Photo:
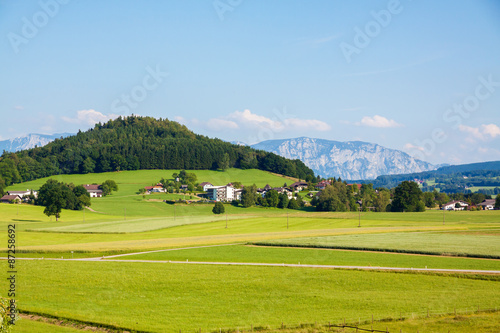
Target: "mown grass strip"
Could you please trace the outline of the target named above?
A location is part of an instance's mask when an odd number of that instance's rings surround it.
[[[252,245],[259,246],[286,247],[296,248],[323,249],[331,249],[346,250],[361,251],[384,252],[394,253],[409,254],[419,254],[424,255],[443,256],[466,257],[474,258],[495,259],[500,259],[500,256],[496,255],[477,254],[471,253],[462,253],[446,252],[432,251],[416,250],[400,249],[382,248],[358,246],[350,246],[328,245],[323,245],[303,244],[305,245],[290,243],[284,243],[262,242],[253,242]]]

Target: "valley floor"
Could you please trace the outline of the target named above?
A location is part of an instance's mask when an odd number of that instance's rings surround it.
[[[499,332],[500,326],[500,211],[400,213],[333,213],[225,206],[227,215],[215,216],[211,211],[212,205],[171,205],[134,194],[141,182],[124,176],[118,193],[92,202],[93,212],[64,211],[61,222],[52,221],[44,215],[42,207],[0,204],[0,243],[7,245],[9,240],[8,225],[15,225],[16,303],[22,315],[13,332],[82,332],[86,328],[106,332],[234,332],[238,331],[289,332],[356,332],[355,328],[333,327],[345,324],[360,329],[396,332]],[[6,296],[10,286],[5,278],[0,283],[1,296]],[[3,270],[7,275],[9,262],[2,259]]]

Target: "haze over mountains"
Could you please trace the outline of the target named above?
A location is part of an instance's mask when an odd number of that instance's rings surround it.
[[[0,152],[6,151],[10,152],[14,152],[27,149],[33,148],[36,146],[41,147],[49,143],[57,138],[66,137],[72,135],[71,133],[65,133],[48,135],[44,134],[37,134],[34,133],[11,139],[0,141]]]
[[[440,167],[414,158],[402,151],[386,148],[377,144],[358,141],[342,142],[304,137],[300,138],[264,141],[253,145],[251,147],[275,153],[290,159],[300,159],[318,175],[325,177],[339,177],[352,180],[365,179],[374,179],[380,175],[386,175],[411,173],[434,170]]]
[[[303,137],[298,138],[264,141],[250,146],[254,148],[275,153],[289,159],[300,159],[318,175],[325,177],[339,177],[352,180],[359,179],[374,179],[378,176],[428,171],[437,169],[440,165],[435,165],[416,159],[401,151],[386,148],[377,144],[358,141],[343,142]],[[31,134],[13,139],[0,141],[0,150],[13,152],[45,145],[57,138],[70,136],[70,133],[54,134],[53,135]],[[242,142],[236,141],[232,144],[246,145]]]

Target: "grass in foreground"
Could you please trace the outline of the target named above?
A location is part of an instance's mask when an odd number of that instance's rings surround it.
[[[12,333],[34,333],[32,332],[41,333],[74,333],[89,332],[87,331],[83,331],[79,329],[64,326],[60,326],[40,321],[31,320],[27,319],[21,319],[15,323]]]
[[[480,313],[464,315],[445,315],[426,318],[424,316],[419,318],[389,321],[376,321],[372,324],[366,324],[357,326],[368,331],[372,329],[382,331],[408,333],[468,333],[472,332],[477,333],[497,333],[500,326],[500,312],[487,313],[481,312]],[[302,325],[302,327],[298,327],[266,329],[261,332],[265,333],[315,333],[338,332],[354,332],[357,330],[350,328],[328,327],[328,324],[319,323],[315,325]],[[342,323],[333,323],[332,321],[331,325],[342,325]],[[355,326],[358,323],[350,323]]]
[[[480,312],[479,313],[469,314],[433,316],[429,318],[421,317],[390,321],[374,321],[373,323],[360,325],[358,327],[366,329],[387,330],[390,332],[413,333],[419,332],[424,333],[437,333],[442,332],[467,333],[471,332],[480,333],[497,333],[500,326],[500,312],[494,312],[490,313]],[[82,330],[70,327],[64,327],[44,322],[25,319],[18,322],[12,332],[19,333],[30,333],[34,332],[43,333],[69,333],[84,332]],[[322,323],[316,324],[304,324],[298,327],[271,328],[259,327],[255,330],[264,333],[315,333],[338,332],[345,332],[354,331],[354,329],[333,327],[328,328],[328,324]],[[342,325],[342,323],[336,323],[332,322],[331,325]],[[217,328],[211,332],[218,332]],[[354,321],[351,325],[357,325]],[[240,331],[244,332],[244,328]]]
[[[500,298],[499,282],[459,278],[451,276],[331,270],[278,267],[228,267],[179,264],[90,262],[18,261],[18,304],[21,309],[69,318],[157,332],[201,329],[214,331],[220,327],[226,328],[266,326],[277,327],[283,322],[287,325],[318,322],[339,321],[343,318],[369,318],[372,314],[379,318],[396,317],[401,313],[420,312],[427,310],[445,312],[455,308],[491,308],[498,305]],[[5,280],[2,288],[7,288]]]

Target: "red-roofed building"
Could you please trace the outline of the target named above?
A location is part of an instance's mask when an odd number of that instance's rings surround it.
[[[292,190],[297,191],[301,191],[309,186],[307,182],[296,182],[292,184],[291,183],[290,187]]]
[[[362,186],[362,184],[346,184],[349,186],[357,186],[357,188],[358,192],[359,192]]]
[[[329,180],[323,180],[316,184],[316,187],[318,190],[322,190],[326,188],[326,186],[331,185],[332,182]]]
[[[198,185],[202,187],[204,192],[206,192],[208,187],[212,187],[213,185],[211,183],[207,182],[202,182],[204,183],[201,183]]]
[[[87,190],[90,195],[90,197],[102,197],[102,192],[101,185],[95,184],[87,184],[82,186]]]
[[[15,203],[17,200],[17,203],[19,203],[23,200],[22,199],[19,195],[4,195],[4,196],[0,198],[0,202],[3,203]]]
[[[158,184],[153,186],[148,186],[144,187],[144,188],[148,194],[152,193],[153,192],[159,193],[160,192],[165,192],[165,190],[162,184]]]

